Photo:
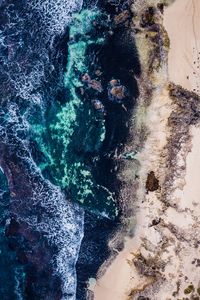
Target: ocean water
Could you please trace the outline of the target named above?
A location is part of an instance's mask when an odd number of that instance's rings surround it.
[[[71,14],[81,8],[81,1],[1,1],[0,6],[0,63],[1,100],[0,111],[0,163],[2,170],[0,178],[1,196],[1,228],[0,243],[1,247],[0,274],[0,296],[1,300],[14,299],[76,299],[76,277],[75,266],[83,234],[84,211],[76,204],[71,202],[67,194],[59,185],[55,185],[48,179],[44,177],[33,156],[34,146],[32,139],[31,117],[35,118],[38,110],[40,118],[45,121],[46,108],[52,105],[60,91],[64,90],[63,77],[67,52],[67,45],[63,46],[67,27],[72,18]]]
[[[87,52],[89,47],[94,46],[100,48],[105,43],[104,31],[94,35],[93,28],[93,22],[106,22],[103,17],[97,9],[83,9],[80,13],[74,14],[69,30],[68,55],[68,59],[64,76],[64,81],[65,95],[62,99],[61,103],[57,102],[52,106],[47,108],[46,114],[46,118],[42,121],[42,115],[38,118],[30,119],[32,133],[34,142],[36,142],[38,148],[45,156],[37,163],[45,176],[64,189],[67,189],[72,200],[78,202],[88,209],[112,218],[117,215],[117,210],[112,193],[107,187],[100,184],[96,181],[93,175],[100,156],[100,151],[106,136],[105,120],[103,112],[95,111],[92,102],[100,96],[98,91],[90,89],[86,86],[82,80],[82,76],[90,72],[93,56]],[[84,90],[84,95],[81,95],[81,89]]]
[[[116,156],[125,142],[128,135],[128,124],[129,112],[134,106],[134,99],[137,95],[137,85],[132,73],[139,74],[135,50],[130,36],[124,36],[124,28],[113,28],[110,17],[117,6],[100,1],[60,0],[1,0],[0,5],[0,83],[1,90],[0,103],[0,236],[0,299],[5,300],[25,299],[32,300],[85,300],[85,292],[88,276],[95,276],[99,266],[106,258],[108,251],[107,238],[117,224],[120,212],[117,201],[120,184],[116,173],[118,168]],[[109,99],[109,81],[114,78],[123,85],[127,93],[126,103],[122,104]],[[124,39],[131,42],[124,45]],[[94,254],[98,252],[98,260]],[[132,63],[134,68],[130,70]]]
[[[16,254],[9,247],[5,235],[5,230],[6,222],[9,218],[9,203],[10,195],[8,187],[8,183],[6,178],[2,171],[0,171],[0,246],[1,244],[0,251],[0,294],[2,299],[20,299],[20,295],[18,293],[19,285],[22,284],[23,278],[23,269],[21,265],[16,261]]]

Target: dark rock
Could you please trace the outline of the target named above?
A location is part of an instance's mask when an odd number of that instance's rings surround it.
[[[101,70],[96,70],[95,73],[95,75],[99,76],[103,75],[102,74]]]
[[[112,97],[116,98],[117,100],[121,100],[125,98],[125,87],[123,86],[115,86],[117,87],[113,87],[110,91],[110,95],[111,93]]]
[[[149,7],[142,15],[141,21],[140,24],[141,27],[146,27],[151,26],[155,24],[154,18],[155,12],[155,8],[153,7]]]
[[[128,10],[125,10],[119,14],[116,16],[115,15],[114,21],[115,25],[117,25],[121,24],[125,22],[130,18],[130,14]]]
[[[153,218],[152,225],[151,223],[150,227],[158,225],[161,221],[161,218],[155,218],[154,220]]]
[[[146,276],[155,277],[156,277],[157,273],[156,268],[157,270],[157,266],[154,263],[154,262],[150,260],[151,261],[146,260],[142,255],[140,255],[134,260],[134,264],[137,269],[141,275],[142,274]]]
[[[152,171],[148,174],[146,184],[146,189],[148,193],[149,191],[152,192],[158,189],[159,187],[159,181],[155,176],[154,172]]]
[[[122,103],[128,95],[128,94],[127,90],[125,86],[121,85],[120,81],[116,79],[112,79],[109,83],[108,91],[108,95],[109,99],[110,100],[117,103]]]
[[[88,83],[88,86],[93,89],[101,93],[103,90],[103,88],[101,82],[93,79],[94,80],[90,80]]]
[[[117,79],[112,79],[109,83],[110,87],[118,86],[120,83],[121,82]]]
[[[103,113],[105,113],[105,108],[101,101],[99,100],[93,100],[92,103],[95,109],[95,110],[99,111]]]
[[[158,3],[157,5],[158,9],[161,11],[162,15],[164,11],[164,4],[162,3]]]
[[[87,83],[91,81],[91,79],[89,75],[90,74],[85,73],[82,77],[82,81]]]

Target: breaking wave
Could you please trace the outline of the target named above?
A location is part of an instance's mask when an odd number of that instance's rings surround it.
[[[31,9],[37,10],[37,11],[41,17],[48,31],[49,31],[48,34],[57,34],[62,33],[63,29],[65,29],[66,25],[70,22],[72,14],[73,13],[81,9],[84,0],[41,0],[33,0],[29,2],[29,5]]]

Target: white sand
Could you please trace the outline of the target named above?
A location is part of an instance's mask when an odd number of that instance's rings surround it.
[[[171,48],[169,54],[169,79],[176,84],[180,84],[184,88],[200,93],[200,25],[200,0],[177,0],[165,10],[164,19],[164,25],[168,33],[170,40]]]
[[[126,242],[125,250],[121,251],[115,260],[111,265],[111,266],[107,268],[106,272],[102,278],[97,282],[95,289],[95,300],[118,300],[125,299],[128,295],[131,288],[131,276],[133,276],[133,271],[128,261],[133,256],[129,253],[133,250],[132,247],[132,241],[130,240]]]

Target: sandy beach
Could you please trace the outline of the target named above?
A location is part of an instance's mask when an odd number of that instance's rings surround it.
[[[169,79],[173,82],[180,85],[185,88],[200,93],[200,32],[199,27],[200,5],[200,1],[196,0],[177,0],[165,10],[164,19],[164,25],[167,31],[170,38],[169,65]]]
[[[145,126],[148,133],[142,149],[136,154],[135,158],[139,164],[138,177],[138,186],[135,192],[134,202],[130,200],[134,208],[134,215],[129,225],[134,233],[132,238],[125,238],[125,246],[108,267],[102,266],[96,284],[88,288],[94,292],[94,300],[115,300],[148,299],[154,300],[183,299],[200,299],[200,279],[197,275],[199,271],[200,263],[199,257],[200,251],[200,244],[198,238],[200,234],[200,186],[199,182],[200,174],[200,118],[188,114],[188,110],[195,111],[198,115],[199,103],[199,98],[190,92],[200,93],[199,81],[200,71],[200,0],[177,0],[164,10],[164,15],[158,12],[155,17],[157,23],[161,27],[159,32],[161,40],[167,41],[165,30],[166,30],[170,41],[170,49],[164,46],[160,50],[160,60],[154,57],[151,75],[149,71],[149,59],[156,44],[150,42],[153,34],[143,28],[136,36],[136,43],[140,57],[142,69],[142,76],[138,81],[140,89],[140,97],[136,111],[138,131]],[[147,4],[152,5],[160,1],[138,1],[131,9],[137,12],[134,22],[135,27],[139,27],[141,13]],[[159,183],[159,188],[147,190],[147,179],[150,173],[155,175],[151,181]],[[146,98],[150,85],[152,88],[151,101],[147,104]],[[148,80],[148,89],[145,85]]]

